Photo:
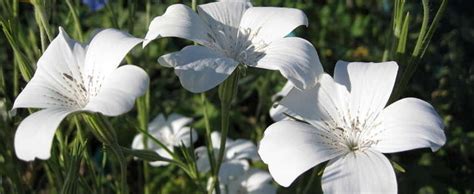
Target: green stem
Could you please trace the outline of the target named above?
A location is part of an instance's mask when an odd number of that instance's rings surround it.
[[[120,185],[120,193],[128,193],[127,177],[127,173],[126,160],[121,148],[118,143],[117,137],[114,130],[110,124],[101,115],[97,114],[84,114],[83,117],[84,119],[92,129],[92,131],[96,137],[98,139],[112,151],[119,163],[120,169],[121,178]]]
[[[226,141],[228,133],[229,127],[229,121],[231,104],[233,99],[237,92],[239,78],[240,76],[240,70],[237,68],[229,77],[229,78],[222,83],[219,87],[219,96],[221,103],[221,138],[218,157],[214,174],[213,173],[214,177],[216,193],[219,194],[220,192],[219,181],[218,176],[220,169],[221,164],[222,164],[226,147]]]
[[[77,37],[81,43],[82,42],[83,42],[82,30],[80,22],[78,15],[78,14],[71,1],[72,0],[66,0],[66,3],[71,13],[74,23],[75,29],[76,27],[76,33]]]
[[[137,101],[138,120],[140,128],[145,131],[148,129],[149,111],[149,100],[150,96],[149,91],[148,89],[144,96],[140,97]],[[150,176],[149,172],[148,161],[143,161],[143,167],[144,187],[144,194],[148,194],[151,192],[149,182],[150,184]],[[148,148],[148,140],[147,136],[143,136],[143,141],[144,149],[147,150]]]

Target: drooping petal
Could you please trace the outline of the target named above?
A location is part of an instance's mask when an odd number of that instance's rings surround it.
[[[30,115],[23,120],[18,127],[15,135],[14,144],[16,154],[19,159],[27,161],[32,161],[36,158],[42,159],[44,160],[50,158],[50,152],[55,132],[61,121],[72,111],[67,109],[61,108],[51,108],[47,109],[41,110]]]
[[[148,87],[149,82],[149,78],[146,72],[142,69],[133,65],[124,65],[113,72],[104,82],[97,96],[92,97],[84,109],[93,112],[99,112],[105,115],[112,116],[116,116],[127,112],[132,109],[136,98],[144,94]]]
[[[209,41],[209,27],[202,20],[192,9],[185,5],[181,4],[176,4],[168,7],[164,14],[161,16],[155,17],[150,24],[149,29],[145,37],[144,46],[145,46],[154,39],[162,37],[177,37],[186,39],[194,41],[202,44]]]
[[[86,82],[86,87],[90,90],[98,89],[105,78],[117,68],[126,55],[134,46],[143,41],[142,39],[136,38],[127,33],[114,29],[105,29],[96,34],[91,41],[88,47],[84,67],[84,79]]]
[[[373,139],[379,141],[373,148],[385,153],[391,153],[398,152],[420,148],[431,148],[432,151],[435,151],[445,144],[446,140],[445,134],[443,130],[444,126],[443,121],[434,108],[428,103],[419,99],[413,98],[404,98],[390,105],[384,109],[381,115],[381,124],[379,127],[379,131]]]
[[[347,106],[347,99],[349,95],[348,91],[341,85],[337,83],[327,74],[323,74],[320,79],[319,83],[314,87],[302,91],[295,88],[290,91],[290,93],[279,103],[282,105],[291,111],[291,112],[300,116],[306,121],[311,123],[317,126],[317,123],[328,121],[337,123],[341,121],[345,110],[342,109]]]
[[[238,65],[238,63],[232,59],[221,56],[220,54],[205,47],[201,46],[188,46],[179,51],[161,56],[158,60],[161,65],[169,67],[174,67],[176,75],[178,76],[183,87],[189,91],[196,93],[204,92],[213,88],[225,80],[234,70]]]
[[[257,148],[255,144],[248,140],[240,139],[233,141],[231,139],[226,147],[225,156],[228,160],[243,159],[247,159],[256,160],[260,157],[258,157]]]
[[[336,157],[342,154],[341,150],[326,136],[328,135],[310,125],[295,121],[280,121],[269,126],[266,130],[263,138],[260,143],[259,152],[260,156],[265,163],[268,164],[269,170],[276,182],[285,187],[287,187],[300,175],[309,169],[323,162]]]
[[[257,41],[264,41],[265,43],[269,43],[273,41],[286,36],[292,32],[296,27],[303,25],[307,26],[308,22],[307,18],[303,11],[298,9],[290,8],[266,7],[252,7],[247,10],[243,16],[240,27],[244,29],[249,29],[253,32],[255,32],[257,37],[254,39]]]
[[[279,70],[281,74],[285,77],[296,87],[300,89],[304,89],[309,88],[315,85],[319,77],[323,73],[323,69],[316,51],[312,44],[301,38],[290,37],[288,38],[283,38],[276,40],[267,46],[264,52],[264,56],[258,61],[254,67],[272,70]]]
[[[385,193],[383,194],[397,193],[397,184],[394,170],[386,157],[377,151],[366,150],[364,151],[360,151],[352,152],[334,159],[329,162],[324,171],[322,178],[322,187],[324,193]]]
[[[166,150],[162,148],[159,148],[155,150],[156,153],[162,157],[167,159],[171,159],[173,158]],[[161,166],[165,166],[169,164],[169,162],[163,161],[151,161],[148,163],[152,166],[156,166],[154,167]],[[168,149],[173,150],[173,148],[172,147],[168,147]]]
[[[37,69],[33,77],[16,99],[13,108],[37,108],[60,107],[67,107],[76,106],[76,101],[80,88],[80,83],[82,83],[81,70],[84,58],[85,48],[81,45],[70,38],[60,26],[58,35],[50,44],[37,63]]]
[[[360,120],[373,120],[380,111],[382,111],[390,97],[396,78],[398,67],[397,62],[370,63],[338,61],[335,70],[334,79],[339,83],[345,85],[351,94],[351,112],[354,118],[357,116]]]

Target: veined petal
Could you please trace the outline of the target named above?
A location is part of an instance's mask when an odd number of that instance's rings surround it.
[[[304,89],[309,88],[315,85],[319,76],[323,73],[323,69],[316,51],[312,44],[301,38],[290,37],[288,38],[283,38],[276,40],[266,47],[263,57],[257,61],[255,67],[260,68],[274,70],[279,70],[281,74],[285,77],[296,87],[300,89]]]
[[[155,17],[150,24],[149,29],[145,37],[144,46],[145,46],[154,39],[162,37],[177,37],[186,39],[194,41],[202,44],[209,41],[209,28],[202,20],[192,9],[185,5],[181,4],[175,4],[168,7],[165,12],[162,16]]]
[[[51,108],[47,109],[41,110],[30,115],[23,120],[18,127],[15,135],[14,144],[16,154],[19,159],[27,161],[32,161],[36,158],[42,159],[44,160],[50,158],[50,152],[55,132],[60,123],[66,116],[73,111],[67,109],[61,108]]]
[[[381,130],[372,138],[378,141],[378,143],[372,147],[384,153],[391,153],[398,152],[420,148],[429,148],[433,151],[437,150],[446,143],[446,137],[444,131],[443,132],[444,125],[442,120],[433,107],[428,103],[419,99],[413,98],[404,98],[392,104],[383,110],[381,116],[381,126],[377,129]]]
[[[220,31],[227,33],[236,33],[231,35],[236,35],[239,25],[247,7],[247,3],[239,1],[224,1],[222,2],[216,2],[204,4],[198,6],[198,13],[201,18],[206,22],[208,26],[212,29],[213,33]],[[222,28],[228,28],[226,29],[220,29]]]
[[[105,115],[112,116],[116,116],[127,112],[132,109],[136,98],[144,94],[149,85],[149,78],[146,72],[142,69],[133,65],[125,65],[115,70],[104,82],[97,96],[92,97],[84,109],[93,112],[99,112]]]
[[[336,157],[342,154],[342,152],[324,132],[310,125],[295,121],[281,121],[271,125],[267,128],[261,141],[258,153],[264,162],[268,164],[269,170],[276,182],[285,187],[287,187],[300,175],[309,169],[323,162]]]
[[[344,110],[348,103],[347,99],[349,95],[348,91],[341,85],[337,83],[327,74],[323,74],[320,79],[319,83],[314,87],[302,91],[295,88],[290,91],[290,93],[279,103],[288,109],[293,113],[298,115],[308,122],[316,126],[321,126],[321,130],[326,128],[324,123],[340,123],[343,118]]]
[[[60,26],[58,35],[50,44],[37,63],[37,69],[33,77],[16,99],[13,108],[38,108],[61,107],[67,107],[76,106],[76,100],[80,89],[78,84],[82,83],[81,71],[84,58],[85,48],[81,45],[70,38]]]
[[[389,99],[395,82],[398,69],[398,66],[396,62],[371,63],[353,62],[338,61],[335,70],[334,79],[339,83],[345,85],[351,94],[351,112],[354,118],[356,117],[362,120],[373,120],[381,110],[382,111]]]
[[[322,177],[322,187],[324,193],[385,193],[383,194],[397,193],[397,184],[394,170],[386,157],[377,151],[366,150],[364,151],[358,151],[349,153],[332,160],[327,164]]]
[[[143,41],[143,40],[134,37],[127,33],[114,29],[105,29],[96,34],[91,41],[87,50],[84,68],[84,79],[89,90],[99,87],[103,80],[105,78],[118,67],[121,62],[126,55],[134,46]]]
[[[266,43],[269,43],[277,39],[282,38],[286,36],[290,33],[297,27],[303,25],[307,26],[308,22],[307,18],[303,11],[298,9],[290,8],[266,7],[252,7],[247,10],[243,16],[242,20],[240,24],[240,28],[245,29],[249,29],[253,32],[255,32],[257,37],[256,40],[263,41]]]
[[[279,121],[289,119],[289,117],[285,114],[290,114],[291,116],[295,116],[297,115],[292,115],[290,111],[285,107],[278,104],[279,103],[274,103],[274,104],[270,109],[269,114],[273,121]],[[273,101],[277,101],[279,102],[282,98],[286,97],[291,90],[292,89],[294,88],[293,84],[290,84],[292,83],[288,81],[284,86],[281,91],[280,91],[271,97]]]
[[[174,67],[176,75],[178,76],[183,87],[189,91],[196,93],[204,92],[213,88],[225,80],[234,70],[238,65],[238,63],[232,59],[221,56],[219,53],[202,46],[187,46],[180,51],[164,55],[159,58],[158,61],[161,65],[169,67]]]

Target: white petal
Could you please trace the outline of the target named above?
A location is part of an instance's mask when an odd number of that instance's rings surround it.
[[[189,127],[183,127],[174,134],[175,138],[174,146],[179,146],[183,144],[184,146],[188,147],[193,143],[197,141],[198,137],[198,136],[197,132]],[[191,133],[192,135],[192,143],[191,140]]]
[[[37,69],[32,79],[16,99],[13,108],[37,108],[60,107],[69,106],[68,100],[77,98],[76,94],[73,91],[77,88],[71,88],[78,85],[69,85],[72,79],[76,82],[82,82],[81,71],[85,49],[80,44],[69,38],[66,32],[60,27],[58,35],[50,44],[37,63]]]
[[[255,67],[273,70],[277,70],[295,86],[300,89],[305,89],[314,86],[319,76],[323,73],[323,69],[316,51],[312,44],[301,38],[290,37],[288,38],[283,38],[273,41],[265,50],[265,54],[257,63]]]
[[[380,130],[374,138],[374,139],[380,141],[373,147],[383,153],[389,153],[398,152],[420,148],[431,148],[433,152],[437,150],[446,143],[446,137],[444,131],[443,132],[444,125],[442,120],[433,107],[428,103],[419,99],[413,98],[404,98],[392,104],[383,110],[381,117],[382,124],[379,128]]]
[[[134,149],[135,149],[139,150],[144,149],[143,136],[143,134],[139,133],[141,134],[137,134],[134,138],[132,142],[131,148]],[[146,141],[152,141],[150,140],[146,139],[148,140]]]
[[[307,26],[308,22],[307,18],[303,11],[298,9],[290,8],[266,7],[252,7],[247,10],[244,15],[241,22],[240,27],[244,29],[249,29],[257,35],[256,39],[264,41],[265,43],[269,43],[273,41],[286,36],[290,33],[297,27],[303,25]]]
[[[97,96],[91,98],[84,110],[95,112],[99,112],[105,115],[112,116],[116,116],[125,113],[132,109],[136,98],[144,94],[148,87],[149,81],[149,77],[143,69],[133,65],[125,65],[115,70],[104,82],[100,91]]]
[[[272,185],[271,184],[272,180],[271,176],[268,172],[257,169],[249,169],[246,173],[245,181],[245,185],[247,190],[249,193],[262,194],[272,194],[276,193],[276,188]]]
[[[171,159],[172,159],[172,157],[165,149],[161,148],[157,149],[154,151],[159,155],[164,158]],[[156,166],[165,166],[169,164],[169,162],[161,161],[152,161],[148,163],[152,166],[158,167]],[[167,149],[173,150],[172,146]]]
[[[157,38],[164,37],[178,37],[198,42],[202,44],[208,41],[209,28],[193,10],[187,6],[182,4],[176,4],[168,7],[165,12],[162,16],[155,17],[150,24],[149,29],[145,37],[144,46],[145,46],[151,41]]]
[[[221,136],[220,132],[216,131],[212,131],[214,132],[211,132],[211,139],[213,146],[214,149],[219,149],[220,147]],[[226,141],[226,145],[228,145],[228,144],[233,142],[233,140],[229,138],[227,138]]]
[[[294,121],[280,121],[269,126],[266,130],[263,138],[260,143],[259,152],[260,156],[265,163],[268,164],[269,170],[276,182],[285,187],[288,187],[297,177],[316,165],[341,155],[341,151],[331,144],[331,140],[327,138],[326,134],[315,128],[310,125]]]
[[[245,159],[258,160],[258,156],[257,149],[256,145],[252,142],[248,140],[240,139],[238,139],[234,141],[229,141],[227,146],[226,147],[225,156],[228,160],[241,159]]]
[[[172,114],[168,116],[168,120],[167,121],[171,126],[172,130],[173,128],[173,133],[178,133],[178,131],[186,125],[190,124],[192,122],[192,118],[190,118],[180,115],[181,114],[172,113]]]
[[[158,132],[161,129],[166,125],[166,120],[163,114],[160,114],[154,118],[149,124],[148,127],[148,131],[152,133]]]
[[[23,120],[20,124],[16,132],[14,141],[14,145],[16,154],[19,159],[27,161],[31,161],[37,158],[44,160],[50,158],[50,152],[55,132],[60,123],[71,111],[67,109],[57,108],[47,109],[41,110],[30,115]]]
[[[390,96],[395,82],[398,69],[398,65],[394,62],[372,63],[352,62],[338,61],[335,70],[334,79],[339,83],[345,85],[351,94],[351,111],[353,116],[357,116],[360,120],[372,120],[385,107]]]
[[[161,57],[158,60],[161,65],[175,68],[175,72],[184,88],[194,93],[204,92],[213,88],[225,80],[234,70],[237,67],[238,63],[232,59],[224,57],[214,51],[202,46],[187,46],[180,51],[168,54]]]
[[[243,176],[247,167],[246,163],[237,160],[235,161],[231,161],[222,163],[222,164],[219,171],[219,179],[222,184],[228,184],[236,180],[241,176]]]
[[[196,147],[195,153],[197,157],[196,165],[199,172],[204,173],[209,171],[211,167],[209,161],[208,153],[206,147],[202,146],[197,148]],[[216,151],[215,149],[214,151]],[[214,142],[213,143],[214,145]]]
[[[215,34],[219,30],[224,30],[221,28],[226,28],[223,32],[229,33],[233,33],[232,36],[236,35],[238,27],[247,7],[247,3],[236,1],[227,1],[223,2],[216,2],[204,4],[198,6],[198,12],[199,16],[203,19],[212,30]]]
[[[284,106],[280,106],[278,103],[274,103],[270,109],[269,114],[273,121],[278,121],[290,119],[286,114],[289,114],[289,110],[285,107]],[[275,101],[279,101],[286,96],[287,96],[290,91],[294,88],[293,84],[290,84],[292,83],[288,81],[284,86],[281,91],[272,96],[272,100]]]
[[[293,113],[298,115],[306,121],[318,126],[318,123],[328,121],[333,121],[338,123],[342,120],[343,116],[341,113],[345,112],[344,108],[347,107],[347,99],[349,95],[345,87],[337,83],[327,74],[323,74],[320,79],[319,83],[314,87],[302,91],[295,88],[290,91],[290,93],[279,103],[288,109]]]
[[[143,40],[134,37],[127,33],[114,29],[105,29],[96,34],[91,41],[89,45],[87,50],[84,68],[84,78],[88,87],[88,85],[101,84],[102,78],[107,76],[116,69],[129,51],[136,45]]]
[[[324,193],[385,193],[383,194],[397,193],[397,184],[394,170],[386,157],[377,151],[366,150],[362,151],[352,152],[334,159],[329,162],[324,171],[322,178],[322,187]]]

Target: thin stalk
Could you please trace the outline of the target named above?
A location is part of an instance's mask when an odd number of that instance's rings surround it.
[[[47,38],[48,38],[49,42],[53,40],[53,37],[48,24],[49,24],[47,18],[46,13],[43,6],[39,0],[32,0],[31,2],[33,5],[35,10],[35,14],[37,14],[37,16],[38,26],[43,29],[46,34]]]
[[[228,79],[223,82],[219,87],[219,96],[221,103],[221,138],[218,157],[217,156],[217,161],[213,179],[214,183],[210,185],[214,185],[216,193],[219,194],[220,192],[219,181],[218,177],[221,165],[223,160],[226,147],[226,141],[228,133],[229,127],[229,121],[231,104],[233,99],[237,92],[238,82],[240,75],[240,70],[237,68]]]
[[[82,30],[78,15],[78,14],[71,1],[72,0],[66,0],[66,3],[69,9],[73,19],[76,32],[77,37],[81,43],[82,42],[83,42]]]
[[[128,193],[127,177],[127,173],[126,160],[121,148],[118,143],[117,137],[114,130],[111,125],[107,122],[103,116],[96,114],[84,114],[83,117],[84,119],[92,129],[92,131],[97,138],[112,151],[119,163],[120,171],[120,193]]]
[[[148,89],[144,96],[140,97],[137,101],[138,120],[140,128],[145,131],[148,129],[149,111],[149,102],[150,94],[149,89]],[[144,187],[144,192],[145,194],[149,194],[151,192],[150,187],[148,183],[150,183],[150,175],[149,170],[148,161],[143,161],[143,167]],[[148,148],[148,138],[144,135],[143,141],[144,149],[147,150]]]

